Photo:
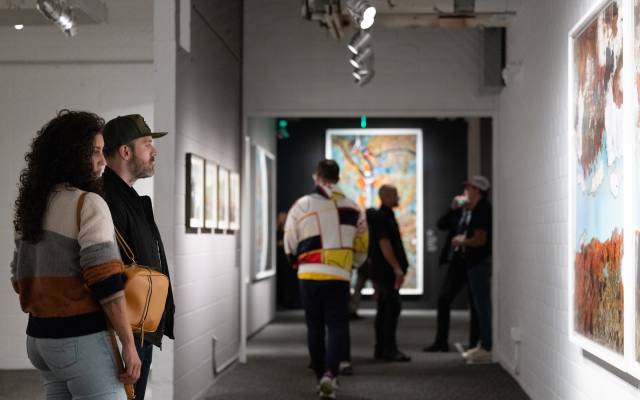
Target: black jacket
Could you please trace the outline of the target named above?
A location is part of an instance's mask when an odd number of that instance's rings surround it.
[[[141,196],[130,186],[120,178],[117,174],[107,167],[103,175],[105,198],[111,212],[114,224],[130,247],[138,264],[146,266],[170,276],[163,244],[154,218],[151,200],[148,196]],[[172,290],[170,284],[163,317],[156,332],[150,333],[145,332],[144,340],[161,348],[162,335],[174,339],[173,331],[175,306],[173,299]],[[128,265],[132,262],[120,248],[121,257],[124,263]]]
[[[452,239],[457,233],[458,224],[459,224],[463,209],[459,208],[454,210],[450,208],[447,212],[438,219],[437,224],[437,228],[440,230],[448,230],[446,238],[439,257],[439,265],[441,266],[450,262],[451,244]]]

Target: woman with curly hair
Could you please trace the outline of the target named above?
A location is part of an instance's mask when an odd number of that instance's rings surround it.
[[[140,364],[131,329],[126,316],[123,273],[124,269],[114,237],[114,228],[109,210],[101,195],[101,176],[106,163],[102,152],[104,143],[101,132],[105,121],[95,114],[63,110],[40,130],[31,145],[31,150],[25,157],[27,165],[20,174],[19,193],[15,206],[16,247],[11,265],[11,281],[20,298],[21,307],[29,316],[27,331],[27,351],[30,361],[43,374],[46,399],[69,399],[116,400],[127,399],[121,383],[132,384],[139,378]],[[118,373],[107,330],[107,321],[111,324],[122,342],[126,372]]]

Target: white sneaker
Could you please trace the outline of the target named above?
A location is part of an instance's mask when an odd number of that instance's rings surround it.
[[[487,364],[493,362],[492,357],[492,353],[482,348],[480,348],[475,351],[467,356],[466,359],[468,364]]]
[[[481,345],[479,343],[477,346],[462,353],[462,357],[466,359],[472,354],[480,350],[481,349]]]
[[[321,378],[317,387],[319,397],[322,399],[336,399],[336,392],[338,385],[337,379],[326,375]]]

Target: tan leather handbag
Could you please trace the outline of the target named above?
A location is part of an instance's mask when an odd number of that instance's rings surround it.
[[[145,332],[155,332],[162,318],[164,312],[169,286],[169,279],[165,274],[142,265],[137,264],[135,257],[132,251],[117,228],[115,228],[116,238],[119,245],[127,256],[133,263],[129,265],[125,265],[125,274],[126,278],[125,287],[125,294],[128,318],[134,332],[140,333],[141,338],[141,342],[143,342]]]

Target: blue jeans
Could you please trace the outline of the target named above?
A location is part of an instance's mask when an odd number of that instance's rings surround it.
[[[109,338],[106,331],[93,334],[68,338],[56,339],[27,337],[27,353],[31,362],[41,373],[44,379],[44,387],[47,400],[69,400],[73,399],[94,400],[127,400],[123,385],[118,379],[118,373]]]
[[[488,351],[492,350],[492,322],[491,289],[490,285],[491,275],[491,264],[487,260],[476,265],[470,266],[467,272],[474,306],[477,314],[480,333],[481,347]]]
[[[349,345],[349,282],[343,281],[324,281],[300,280],[301,301],[304,307],[307,327],[307,342],[313,368],[318,378],[322,377],[325,372],[331,372],[333,376],[337,376],[339,371],[339,363],[344,360],[347,354]],[[327,330],[328,338],[325,346],[325,329]]]

